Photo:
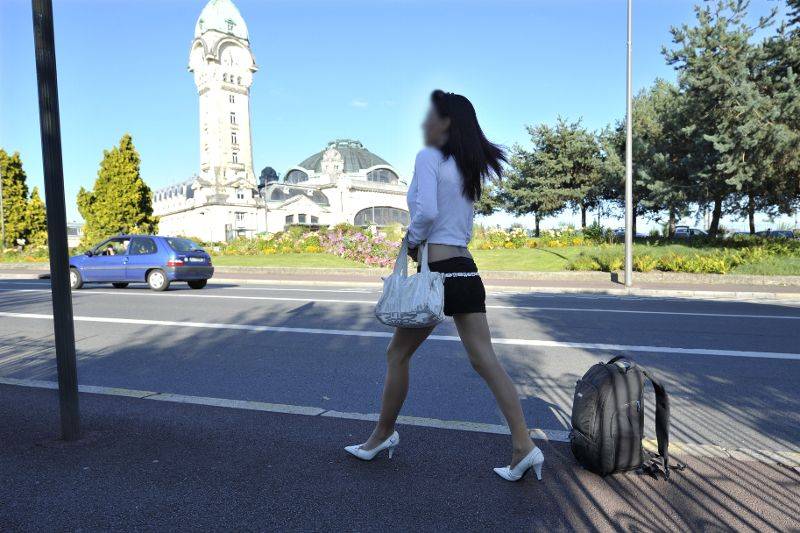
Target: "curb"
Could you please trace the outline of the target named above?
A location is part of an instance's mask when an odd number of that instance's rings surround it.
[[[349,413],[330,410],[321,407],[278,404],[254,401],[192,396],[162,392],[133,390],[122,388],[87,385],[78,385],[80,393],[126,397],[142,400],[161,401],[224,408],[294,414],[304,416],[317,416],[358,420],[375,421],[379,415],[373,413]],[[800,453],[792,451],[783,451],[740,449],[730,449],[716,445],[673,442],[670,446],[670,454],[674,456],[729,458],[740,461],[780,465],[792,468],[800,468]],[[506,425],[461,421],[445,420],[401,415],[398,419],[399,424],[404,425],[493,434],[510,434]],[[8,378],[0,377],[0,385],[6,385],[41,389],[58,390],[58,383],[49,381]],[[562,429],[531,429],[531,436],[536,439],[558,442],[569,442],[569,431]],[[642,442],[646,450],[657,451],[657,442],[653,439],[646,439]]]
[[[796,287],[800,293],[800,276],[766,276],[727,274],[699,274],[660,272],[643,273],[637,272],[633,274],[638,282],[651,283],[675,283],[704,286],[746,285],[766,287]],[[238,273],[255,274],[277,277],[285,275],[333,276],[363,277],[367,280],[390,274],[392,269],[376,268],[282,267],[272,267],[215,265],[215,272],[234,276]],[[531,281],[609,282],[622,278],[622,272],[610,272],[559,271],[555,272],[482,270],[483,279],[524,282]],[[12,270],[45,272],[49,271],[49,263],[0,263],[0,270]]]
[[[494,285],[490,279],[486,281],[485,288],[494,292],[520,292],[525,293],[595,295],[626,297],[634,296],[664,298],[749,300],[776,301],[800,301],[800,290],[796,292],[744,291],[674,289],[571,287],[517,285]],[[382,288],[382,281],[361,281],[349,280],[345,281],[315,280],[259,279],[233,278],[216,278],[212,279],[216,283],[228,283],[242,285],[271,285],[343,287]],[[31,280],[31,274],[1,274],[0,280]]]

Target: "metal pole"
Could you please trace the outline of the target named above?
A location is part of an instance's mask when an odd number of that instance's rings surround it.
[[[33,21],[39,102],[39,110],[47,219],[55,345],[57,364],[62,438],[70,442],[80,437],[80,424],[72,305],[69,278],[65,199],[63,176],[61,140],[52,8],[52,0],[32,0]]]
[[[0,169],[0,253],[4,253],[6,240],[4,218],[3,195],[2,173],[2,169]]]
[[[627,5],[627,82],[626,103],[627,107],[626,114],[626,164],[625,187],[625,287],[631,287],[633,283],[632,274],[633,237],[633,174],[632,133],[633,127],[632,122],[633,118],[632,105],[632,0],[628,0]]]

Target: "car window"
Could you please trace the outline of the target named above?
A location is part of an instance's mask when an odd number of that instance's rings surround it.
[[[192,241],[188,239],[172,237],[169,237],[165,239],[170,247],[177,252],[187,252],[192,251],[201,250],[202,248]]]
[[[120,237],[118,238],[114,238],[108,239],[94,248],[93,252],[95,255],[110,256],[125,255],[127,252],[130,239],[125,237]]]
[[[143,237],[139,238],[135,238],[131,241],[129,255],[143,255],[152,254],[157,252],[157,248],[155,242],[150,238],[146,238]]]

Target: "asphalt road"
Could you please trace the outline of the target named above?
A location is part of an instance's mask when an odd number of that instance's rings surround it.
[[[625,352],[662,378],[673,399],[673,442],[721,445],[733,449],[796,451],[800,448],[800,307],[790,302],[681,300],[661,298],[492,293],[486,304],[497,352],[517,385],[530,426],[563,435],[567,430],[574,383],[592,363]],[[312,407],[360,416],[377,413],[384,370],[384,351],[391,331],[374,320],[371,310],[379,292],[366,288],[213,284],[198,292],[176,283],[174,290],[157,294],[140,285],[119,290],[103,285],[73,293],[80,384]],[[485,386],[469,365],[451,321],[443,323],[415,357],[412,366],[412,387],[403,415],[459,423],[503,424],[502,418]],[[0,377],[55,381],[48,282],[35,280],[0,280]],[[652,415],[652,395],[646,405]]]

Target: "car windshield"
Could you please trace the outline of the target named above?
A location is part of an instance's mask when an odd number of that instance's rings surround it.
[[[202,248],[191,240],[182,238],[173,238],[166,238],[167,242],[172,249],[177,252],[185,252],[201,250]]]

